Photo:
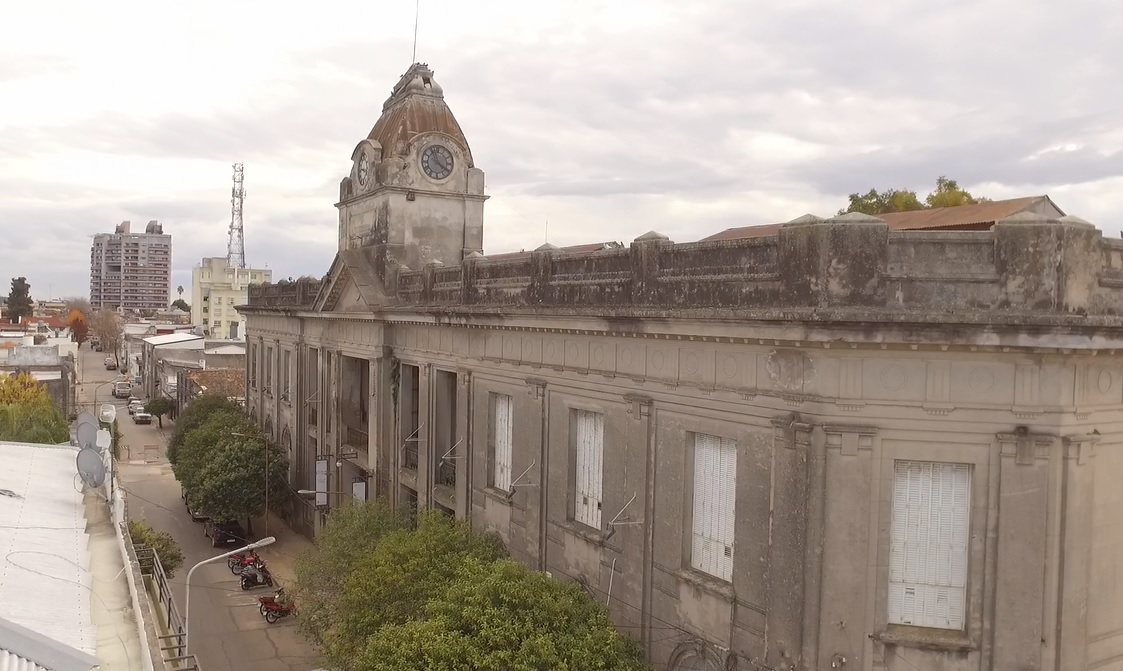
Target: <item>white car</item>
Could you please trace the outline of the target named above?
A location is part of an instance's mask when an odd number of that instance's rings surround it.
[[[152,415],[142,410],[137,410],[139,411],[134,412],[133,416],[135,424],[151,424],[153,418]]]
[[[130,415],[135,415],[138,411],[142,411],[144,407],[144,401],[135,400],[130,402],[128,406],[128,411]]]

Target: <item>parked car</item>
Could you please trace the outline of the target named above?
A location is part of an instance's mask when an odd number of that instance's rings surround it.
[[[112,357],[107,357],[104,362],[106,370],[116,370],[117,366],[116,362]]]
[[[137,410],[139,411],[134,412],[133,416],[135,424],[151,424],[153,418],[152,415],[142,410]]]
[[[181,490],[181,494],[193,522],[205,522],[210,519],[208,516],[192,508],[188,498],[186,490]]]
[[[130,415],[135,415],[137,411],[142,411],[144,406],[143,402],[139,400],[133,400],[128,405],[128,411]]]
[[[245,544],[248,540],[247,533],[237,520],[229,520],[221,522],[217,522],[209,518],[204,524],[204,534],[211,539],[212,547],[218,547],[221,545],[240,545]]]
[[[115,384],[112,394],[116,398],[131,398],[133,385],[130,380],[118,380]]]

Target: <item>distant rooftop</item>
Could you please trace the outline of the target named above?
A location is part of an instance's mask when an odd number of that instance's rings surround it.
[[[1031,212],[1054,218],[1064,217],[1065,213],[1046,195],[1002,200],[954,207],[934,208],[875,215],[889,224],[889,230],[988,230],[995,222],[1020,213]],[[750,238],[774,235],[787,223],[798,223],[812,219],[813,215],[806,215],[790,222],[730,228],[700,240],[704,242]]]

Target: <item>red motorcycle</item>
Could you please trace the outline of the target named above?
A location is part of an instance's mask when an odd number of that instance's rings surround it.
[[[237,575],[242,573],[245,568],[255,565],[259,563],[264,564],[264,560],[257,554],[255,550],[251,550],[246,553],[239,552],[228,557],[228,566],[233,574]]]
[[[279,588],[274,595],[258,597],[260,613],[265,617],[267,622],[271,624],[276,622],[280,619],[291,615],[295,615],[295,604],[287,598],[283,588]]]

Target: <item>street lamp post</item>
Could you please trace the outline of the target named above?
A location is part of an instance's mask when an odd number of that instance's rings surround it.
[[[190,620],[191,587],[192,577],[196,569],[206,564],[215,562],[226,558],[236,553],[245,552],[273,544],[277,540],[271,536],[239,548],[204,560],[194,565],[187,574],[185,590],[184,641],[185,656],[190,654]]]

